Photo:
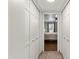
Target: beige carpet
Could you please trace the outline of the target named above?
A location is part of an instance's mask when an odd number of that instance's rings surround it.
[[[39,57],[39,59],[63,59],[60,53],[59,53],[55,51],[45,51],[47,52],[43,52]]]

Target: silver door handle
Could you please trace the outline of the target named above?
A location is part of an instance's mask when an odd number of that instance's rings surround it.
[[[34,40],[36,39],[32,40],[32,42],[36,41]]]
[[[66,38],[67,42],[71,42],[69,41],[71,40],[67,39]]]
[[[64,38],[67,42],[71,41],[65,37]]]

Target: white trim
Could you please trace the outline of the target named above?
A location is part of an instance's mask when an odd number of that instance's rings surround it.
[[[64,8],[63,6],[62,10],[56,11],[58,10],[54,10],[48,11],[46,9],[46,11],[41,8],[37,1],[33,0],[32,0],[37,9],[42,12],[46,12],[50,13],[55,12],[61,12],[62,13],[65,8],[70,1],[70,0],[67,1],[67,3],[65,3]]]
[[[60,35],[59,37],[60,33],[59,35],[60,31],[60,27],[59,29],[61,17],[60,19],[61,16],[61,13],[58,14],[58,18],[57,29],[57,51],[60,51]]]
[[[40,13],[40,9],[38,8],[41,8],[37,3],[35,0],[32,0],[34,4],[39,11]]]
[[[64,10],[69,3],[71,1],[69,0],[64,7],[61,12],[62,14]]]

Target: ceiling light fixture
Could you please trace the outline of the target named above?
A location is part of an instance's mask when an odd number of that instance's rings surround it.
[[[47,0],[49,2],[51,2],[49,3],[56,1],[54,0]]]

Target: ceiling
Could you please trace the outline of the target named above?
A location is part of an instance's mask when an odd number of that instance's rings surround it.
[[[70,0],[55,0],[55,1],[51,3],[46,0],[33,0],[33,1],[39,10],[42,11],[53,12],[51,11],[56,12],[61,12],[64,8],[68,2]]]

